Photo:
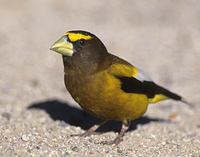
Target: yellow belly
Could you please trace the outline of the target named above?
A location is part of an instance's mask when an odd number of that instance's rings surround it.
[[[99,76],[94,76],[91,80],[82,87],[81,94],[76,93],[74,98],[81,106],[83,108],[87,111],[100,118],[103,119],[118,120],[122,121],[127,120],[132,120],[137,118],[144,114],[146,112],[148,104],[148,99],[145,95],[141,94],[126,93],[122,90],[120,88],[120,81],[113,76],[105,72],[101,72],[103,73],[97,74]],[[79,95],[78,97],[76,96]]]

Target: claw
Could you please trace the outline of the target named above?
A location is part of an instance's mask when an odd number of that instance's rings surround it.
[[[101,142],[101,144],[106,145],[112,145],[116,146],[123,141],[123,137],[119,136],[118,136],[113,140],[109,141],[105,141]]]
[[[100,124],[98,125],[95,125],[93,126],[83,133],[77,134],[72,134],[71,137],[79,136],[80,137],[85,137],[90,136],[95,134],[99,134],[96,132],[97,129],[107,122],[108,121],[104,121]]]
[[[102,144],[113,145],[117,146],[119,143],[123,141],[123,137],[128,129],[129,129],[130,123],[130,121],[126,121],[126,123],[123,123],[120,131],[118,135],[114,140],[110,141],[104,141],[100,143]]]
[[[69,135],[72,137],[77,137],[75,136],[83,137],[87,137],[93,135],[98,134],[98,133],[94,131],[88,131],[90,130],[86,131],[84,133],[76,134]]]

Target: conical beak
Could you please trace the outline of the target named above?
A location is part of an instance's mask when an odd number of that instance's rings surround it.
[[[63,36],[58,40],[51,46],[50,50],[52,50],[65,56],[72,56],[73,54],[73,44],[68,41],[66,36]]]

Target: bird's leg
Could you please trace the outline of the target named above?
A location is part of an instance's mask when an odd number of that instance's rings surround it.
[[[122,123],[121,129],[118,135],[114,140],[110,141],[103,142],[103,144],[116,145],[118,145],[122,140],[123,142],[123,137],[129,128],[130,124],[130,121],[126,121]]]
[[[70,136],[79,136],[84,137],[89,136],[95,134],[96,134],[96,130],[107,122],[108,121],[104,121],[99,124],[96,124],[91,127],[86,131],[84,133],[78,134],[74,134]]]

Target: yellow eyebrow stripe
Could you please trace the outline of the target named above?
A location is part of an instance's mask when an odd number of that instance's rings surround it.
[[[68,32],[63,35],[69,36],[68,37],[70,41],[75,42],[81,39],[89,40],[92,39],[92,36],[88,35],[86,35],[79,33],[74,33]]]

